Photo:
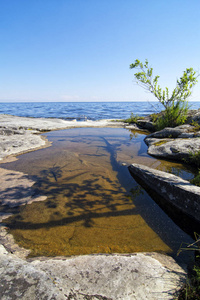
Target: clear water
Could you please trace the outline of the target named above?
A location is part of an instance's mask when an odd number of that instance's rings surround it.
[[[130,175],[128,170],[124,163],[128,165],[135,162],[144,164],[151,167],[170,172],[178,173],[182,178],[189,178],[193,175],[185,169],[181,164],[161,161],[148,156],[143,134],[120,128],[81,128],[50,132],[44,135],[53,143],[51,147],[19,156],[17,161],[1,166],[7,169],[21,171],[28,174],[36,180],[34,187],[35,192],[48,196],[46,201],[33,203],[29,205],[21,207],[19,213],[6,221],[9,228],[19,245],[32,250],[32,256],[43,255],[47,256],[89,254],[94,253],[126,253],[142,251],[153,251],[164,252],[175,256],[182,242],[192,242],[191,238],[179,228],[135,181]]]
[[[141,102],[136,102],[73,102],[49,102],[15,103],[0,103],[0,113],[8,114],[27,117],[37,117],[58,118],[69,119],[67,120],[76,119],[77,121],[86,119],[90,120],[111,119],[125,119],[130,117],[131,112],[136,115],[140,116],[144,116],[149,114],[158,112],[162,110],[162,106],[157,102]],[[191,109],[195,109],[200,108],[200,102],[190,102]]]

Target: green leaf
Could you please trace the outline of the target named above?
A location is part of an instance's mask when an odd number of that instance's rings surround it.
[[[157,75],[153,78],[153,68],[149,68],[149,64],[147,58],[143,64],[140,60],[136,59],[134,63],[130,65],[131,69],[135,68],[140,71],[134,74],[134,75],[138,83],[141,83],[141,86],[153,94],[158,100],[165,108],[165,114],[166,119],[163,124],[167,122],[173,125],[173,124],[182,123],[185,117],[184,116],[187,112],[188,106],[186,100],[191,94],[192,87],[197,83],[197,76],[195,71],[191,68],[187,68],[183,73],[182,77],[176,81],[176,86],[170,96],[169,94],[169,90],[167,87],[163,91],[158,83],[159,76]]]

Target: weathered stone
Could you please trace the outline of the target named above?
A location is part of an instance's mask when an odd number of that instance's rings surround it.
[[[200,124],[200,109],[196,109],[198,110],[189,110],[188,113],[187,123],[198,122],[196,123]]]
[[[143,120],[138,120],[137,123],[142,129],[145,129],[151,132],[151,131],[155,131],[155,126],[152,121],[151,121],[147,119],[141,119]]]
[[[129,166],[129,171],[134,175],[140,178],[148,186],[169,202],[187,215],[193,218],[200,223],[200,187],[195,186],[177,176],[161,171],[150,168],[142,165],[137,164],[133,164]]]
[[[1,224],[0,225],[0,245],[2,244],[6,249],[8,252],[14,254],[19,258],[25,259],[30,253],[31,251],[27,249],[21,247],[17,244],[16,243],[13,236],[9,233],[8,232],[7,228],[3,223]],[[1,220],[7,217],[9,217],[9,214],[6,215],[4,212],[0,217]],[[1,255],[0,258],[1,260]]]
[[[8,253],[3,246],[0,246],[0,270],[1,274],[0,281],[0,296],[2,300],[19,299],[73,299],[94,299],[115,300],[148,299],[152,300],[163,299],[174,299],[174,293],[182,286],[186,276],[185,271],[171,258],[161,254],[151,253],[142,253],[123,255],[116,254],[112,255],[89,255],[67,258],[63,257],[50,259],[38,259],[28,262]]]
[[[200,140],[199,138],[173,139],[161,139],[151,138],[147,137],[145,140],[146,144],[149,146],[148,150],[148,154],[149,154],[153,156],[171,159],[178,160],[190,159],[191,154],[194,154],[200,151]]]
[[[86,121],[76,122],[76,120],[72,121],[62,120],[64,119],[50,118],[40,118],[22,117],[0,114],[0,120],[1,128],[4,128],[17,130],[22,129],[28,130],[45,131],[59,129],[71,128],[80,127],[107,127],[105,126],[118,127],[122,126],[125,124],[122,122],[115,122],[111,120],[106,120],[92,121],[88,120]]]
[[[38,148],[46,146],[45,145],[45,139],[38,135],[35,135],[28,131],[26,133],[24,130],[24,133],[20,135],[12,134],[8,136],[0,135],[0,160],[7,156],[22,153],[26,151],[35,150]]]
[[[15,256],[8,253],[3,246],[0,246],[0,297],[2,300],[27,299],[25,300],[32,299],[34,300],[39,299],[64,299],[63,295],[55,284],[52,277],[51,279],[48,274],[43,271],[34,267],[29,263]]]
[[[24,134],[24,130],[17,130],[4,128],[0,128],[0,135],[11,136],[9,135],[18,134]]]
[[[173,128],[166,128],[160,131],[151,134],[145,137],[145,143],[149,146],[148,150],[148,154],[153,156],[171,159],[180,160],[189,159],[191,155],[197,153],[200,149],[200,138],[199,140],[200,132],[195,132],[195,127],[188,124],[183,125]]]
[[[186,125],[181,125],[174,128],[168,127],[167,127],[159,131],[153,133],[148,136],[148,138],[176,138],[180,137],[181,138],[183,134],[189,133],[189,137],[191,137],[191,133],[193,137],[194,136],[194,132],[195,127],[188,124],[184,124]]]

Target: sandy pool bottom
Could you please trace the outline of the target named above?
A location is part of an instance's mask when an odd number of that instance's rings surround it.
[[[6,220],[7,226],[19,245],[32,250],[31,256],[47,256],[74,255],[96,253],[128,253],[141,251],[145,252],[156,251],[173,254],[178,250],[182,242],[192,240],[180,229],[171,220],[135,181],[128,172],[127,165],[135,162],[147,165],[162,170],[167,170],[185,177],[191,175],[181,165],[157,160],[148,156],[143,134],[120,128],[79,128],[52,132],[45,134],[52,143],[51,147],[19,156],[17,161],[2,166],[5,168],[20,171],[30,175],[36,181],[33,192],[48,196],[46,200],[21,207],[18,214]]]

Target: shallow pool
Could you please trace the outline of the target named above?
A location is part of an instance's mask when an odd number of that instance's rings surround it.
[[[127,253],[139,251],[158,251],[175,255],[182,242],[191,242],[191,238],[179,228],[135,181],[129,173],[127,166],[132,163],[138,163],[177,174],[184,178],[189,178],[193,175],[180,164],[158,160],[147,155],[147,147],[144,142],[144,134],[121,128],[80,128],[49,132],[44,135],[53,143],[51,147],[19,156],[17,161],[1,165],[5,168],[24,172],[35,179],[34,191],[47,196],[47,200],[42,202],[36,202],[20,208],[19,214],[6,220],[8,227],[19,245],[32,250],[31,256],[44,256],[73,255],[95,253]]]

